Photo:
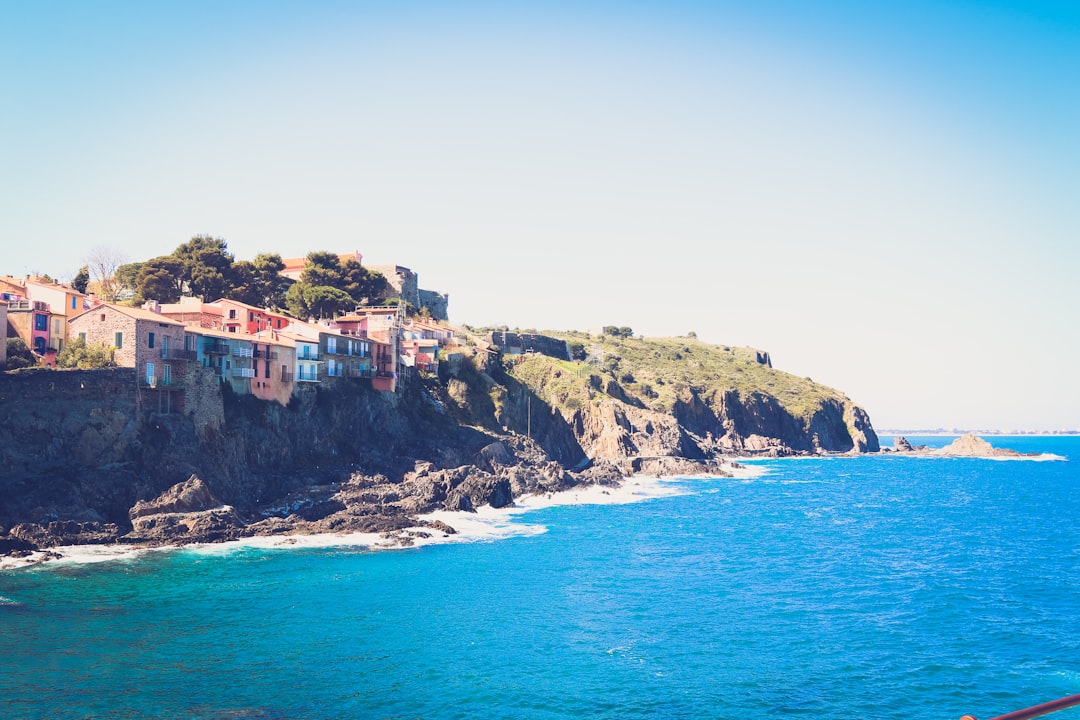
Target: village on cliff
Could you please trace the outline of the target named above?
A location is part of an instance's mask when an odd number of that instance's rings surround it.
[[[452,368],[462,357],[459,339],[447,322],[448,295],[419,288],[417,274],[405,266],[395,265],[366,268],[385,277],[387,289],[382,305],[358,305],[354,311],[328,318],[300,320],[281,310],[254,306],[226,296],[212,299],[184,295],[171,304],[148,300],[140,306],[102,300],[92,292],[83,292],[45,276],[0,277],[0,327],[5,327],[7,338],[20,338],[32,352],[35,366],[56,367],[59,354],[71,342],[107,348],[113,366],[134,368],[140,406],[160,412],[183,413],[185,392],[198,385],[218,384],[229,387],[234,393],[287,404],[303,385],[326,383],[329,379],[344,378],[369,382],[374,389],[393,394],[400,380],[416,372],[439,373],[440,362]],[[306,258],[284,259],[280,276],[296,282],[310,263]],[[6,366],[7,342],[0,344],[0,369]],[[361,261],[359,252],[339,256],[342,261]]]

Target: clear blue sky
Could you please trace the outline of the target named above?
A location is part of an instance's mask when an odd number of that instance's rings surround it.
[[[767,348],[779,368],[838,387],[867,408],[877,427],[1080,428],[1080,281],[1080,4],[1073,2],[675,2],[660,3],[56,2],[0,4],[0,272],[72,276],[92,246],[112,247],[134,261],[166,253],[196,233],[223,236],[239,259],[265,251],[291,256],[314,250],[361,251],[371,263],[401,263],[419,272],[423,286],[450,292],[453,322],[559,329],[627,325],[650,337],[695,332],[705,341]]]

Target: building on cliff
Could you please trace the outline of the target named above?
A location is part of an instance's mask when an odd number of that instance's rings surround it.
[[[120,367],[136,368],[136,389],[140,404],[156,406],[165,412],[178,411],[182,408],[186,365],[192,358],[185,345],[185,325],[145,309],[107,303],[103,303],[70,318],[67,331],[89,345],[102,343],[114,349],[114,361]]]
[[[46,337],[45,347],[41,349],[39,340],[37,348],[28,341],[28,345],[39,354],[45,354],[45,350],[50,349],[60,352],[68,341],[67,324],[68,319],[82,312],[93,304],[91,297],[74,289],[70,286],[38,276],[31,275],[24,278],[0,277],[0,292],[18,295],[21,299],[37,303],[42,303],[48,306],[47,333],[35,333],[34,337]]]
[[[36,301],[5,294],[8,304],[8,311],[6,321],[6,338],[19,337],[36,355],[43,356],[51,348],[50,339],[51,320],[53,316],[48,303]]]
[[[190,327],[198,327],[219,330],[223,329],[223,309],[221,305],[212,303],[206,303],[200,298],[188,296],[184,296],[176,303],[157,304],[157,312],[164,316]]]
[[[225,298],[221,298],[214,303],[222,308],[222,327],[226,332],[254,334],[266,329],[282,329],[292,322],[292,318],[286,315]]]

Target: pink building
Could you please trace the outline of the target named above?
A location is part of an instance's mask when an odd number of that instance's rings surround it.
[[[293,320],[289,316],[253,306],[234,300],[222,298],[213,303],[222,308],[222,328],[225,332],[254,334],[266,329],[283,330]]]

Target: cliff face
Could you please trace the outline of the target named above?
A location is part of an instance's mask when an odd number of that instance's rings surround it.
[[[605,341],[595,353],[605,359],[591,364],[567,363],[537,355],[513,357],[505,361],[506,382],[521,389],[509,392],[502,422],[520,432],[524,426],[523,391],[542,409],[540,417],[558,416],[540,425],[544,433],[550,423],[570,431],[585,455],[621,463],[643,457],[713,458],[720,454],[766,454],[878,452],[878,439],[864,410],[836,391],[773,369],[760,352],[713,347],[685,339],[667,340],[637,340]]]
[[[339,378],[303,387],[287,406],[232,394],[210,374],[191,369],[181,412],[163,412],[159,396],[140,391],[132,369],[0,373],[0,443],[0,551],[83,542],[181,542],[219,540],[264,533],[361,531],[402,532],[419,514],[437,509],[471,509],[483,504],[504,505],[523,493],[562,490],[579,483],[614,482],[629,473],[723,473],[720,458],[726,454],[877,451],[877,439],[865,413],[839,393],[803,383],[786,400],[751,386],[707,385],[689,376],[672,380],[626,358],[620,367],[599,368],[536,355],[512,360],[480,355],[465,363],[457,377],[406,381],[398,394],[377,393],[366,382]],[[761,364],[754,360],[742,370],[751,376]],[[705,358],[706,349],[686,348]]]

